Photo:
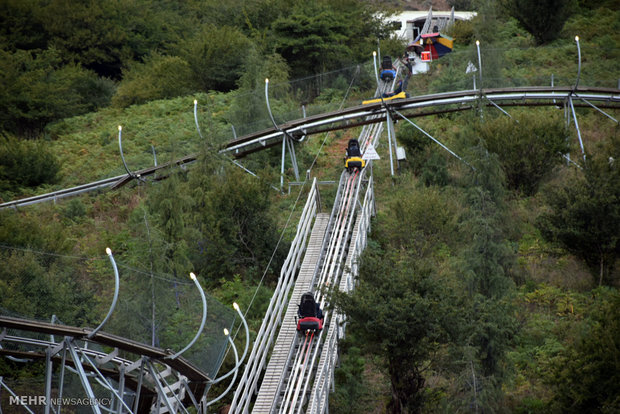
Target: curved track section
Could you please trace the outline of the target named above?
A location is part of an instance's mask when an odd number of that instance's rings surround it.
[[[163,413],[180,411],[186,406],[197,405],[211,378],[183,357],[170,359],[171,352],[103,332],[94,332],[90,329],[0,316],[0,354],[24,360],[45,360],[47,368],[45,394],[46,407],[52,400],[52,377],[54,368],[60,371],[60,386],[53,396],[60,400],[63,396],[63,379],[74,373],[79,377],[86,397],[93,401],[107,401],[105,405],[93,404],[93,411],[98,413],[106,410],[142,413],[153,412]]]
[[[620,109],[620,89],[585,87],[518,87],[460,91],[419,96],[352,107],[341,110],[308,117],[284,123],[276,127],[252,133],[229,142],[219,152],[229,154],[235,158],[241,158],[252,153],[281,144],[285,134],[298,141],[303,141],[306,136],[335,130],[380,123],[386,120],[386,112],[393,110],[399,111],[408,117],[420,117],[460,111],[471,110],[480,106],[495,107],[502,106],[562,106],[566,109],[570,107],[592,107],[591,102],[596,102],[599,108]],[[76,195],[86,192],[106,188],[117,188],[134,179],[129,175],[122,175],[66,189],[0,204],[0,209],[14,208]],[[133,172],[136,177],[143,177],[154,174],[159,170],[170,165],[157,166]],[[198,157],[194,154],[179,159],[170,164],[180,165],[192,162]]]
[[[250,134],[228,143],[220,152],[229,153],[238,159],[252,153],[281,143],[284,133],[299,141],[309,135],[386,121],[386,113],[394,109],[409,117],[419,117],[473,109],[481,105],[491,107],[500,106],[569,106],[569,101],[574,102],[574,106],[591,107],[590,102],[596,102],[599,108],[607,108],[620,109],[620,89],[586,87],[522,87],[518,88],[502,88],[462,91],[410,97],[405,99],[387,101],[352,107],[337,111],[291,121],[278,126],[277,130],[273,128]]]

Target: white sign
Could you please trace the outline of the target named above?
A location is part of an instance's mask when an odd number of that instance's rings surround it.
[[[369,143],[364,154],[362,158],[365,160],[379,160],[380,158],[373,145]]]
[[[469,61],[466,69],[466,73],[470,73],[478,71],[477,70],[476,66],[470,61]]]

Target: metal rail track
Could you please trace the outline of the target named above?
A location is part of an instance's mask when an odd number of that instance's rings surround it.
[[[588,87],[520,87],[516,88],[498,88],[441,93],[355,106],[340,110],[291,121],[279,125],[278,129],[270,128],[241,137],[225,145],[220,153],[229,153],[237,159],[257,151],[280,144],[285,133],[301,142],[303,137],[328,131],[354,127],[385,121],[387,110],[396,110],[411,118],[472,109],[477,102],[489,107],[497,105],[523,106],[538,105],[553,106],[564,105],[564,100],[570,96],[574,101],[583,101],[574,106],[591,107],[587,102],[597,102],[601,108],[620,109],[620,89]],[[420,112],[421,109],[434,108],[429,112]]]
[[[268,129],[252,133],[231,141],[219,151],[223,154],[228,154],[235,158],[241,158],[253,153],[281,144],[286,133],[297,141],[303,141],[306,136],[331,131],[378,123],[385,121],[387,111],[396,110],[409,117],[421,117],[473,109],[477,103],[488,107],[500,105],[509,106],[565,106],[569,97],[576,101],[574,107],[591,107],[590,102],[597,102],[600,108],[613,109],[620,109],[620,89],[589,87],[581,87],[577,88],[567,86],[563,87],[540,87],[494,88],[433,94],[351,107],[340,110],[290,121]],[[197,154],[192,154],[170,163],[137,171],[133,175],[125,174],[70,188],[0,204],[0,209],[20,207],[42,202],[54,201],[58,199],[105,188],[118,188],[135,178],[146,177],[172,165],[183,165],[197,160]]]

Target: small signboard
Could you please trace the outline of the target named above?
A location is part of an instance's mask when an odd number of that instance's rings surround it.
[[[421,61],[424,62],[429,62],[432,60],[431,53],[430,51],[425,51],[421,53]]]
[[[365,151],[362,158],[365,160],[379,160],[380,158],[373,145],[369,143],[368,146]]]

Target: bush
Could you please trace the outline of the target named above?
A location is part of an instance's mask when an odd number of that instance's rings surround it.
[[[52,49],[32,53],[19,50],[14,52],[0,51],[0,112],[0,129],[34,137],[43,130],[47,123],[64,118],[85,113],[107,103],[112,93],[112,83],[108,80],[101,80],[93,73],[76,64],[63,65],[59,52]]]
[[[49,151],[44,142],[28,140],[20,140],[11,136],[0,137],[0,191],[15,191],[22,187],[34,187],[46,183],[51,183],[55,182],[60,165],[56,157]]]
[[[576,1],[574,0],[502,0],[501,4],[506,12],[513,17],[518,20],[521,25],[533,35],[538,44],[543,44],[555,39],[559,35],[564,24],[576,8]]]
[[[171,98],[188,94],[195,88],[192,81],[192,72],[187,62],[178,57],[154,55],[146,60],[144,64],[134,63],[124,75],[124,79],[119,86],[116,94],[112,100],[113,105],[123,107],[147,102],[153,100]]]
[[[568,145],[565,138],[566,134],[564,125],[559,116],[546,112],[541,114],[535,113],[523,113],[515,116],[515,120],[503,116],[478,125],[477,132],[485,142],[488,150],[497,154],[506,176],[508,187],[527,195],[535,194],[542,180],[561,160],[562,154],[568,152]]]
[[[235,88],[236,84],[244,69],[244,65],[240,63],[239,56],[235,56],[234,53],[240,53],[247,54],[249,49],[253,47],[252,41],[236,28],[228,26],[206,26],[201,35],[188,42],[182,55],[188,63],[197,87],[204,91],[212,90],[223,91],[229,91]]]

